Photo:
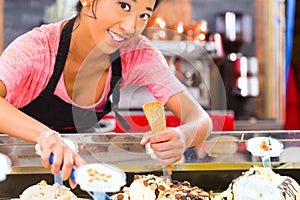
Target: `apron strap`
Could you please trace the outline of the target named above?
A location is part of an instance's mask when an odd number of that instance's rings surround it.
[[[118,106],[120,98],[120,84],[121,86],[123,80],[122,77],[122,67],[119,49],[112,54],[110,56],[110,60],[112,64],[112,77],[110,85],[111,88],[109,93],[107,101],[111,101],[109,99],[112,94],[112,110],[114,113],[117,119],[120,123],[123,128],[127,131],[128,131],[132,128],[120,114],[118,111]]]
[[[59,47],[55,63],[55,66],[57,66],[57,67],[54,68],[53,74],[46,88],[49,91],[53,94],[55,90],[57,84],[64,68],[64,67],[69,50],[70,44],[73,29],[74,21],[75,23],[75,18],[73,18],[67,23],[66,23],[62,31],[62,33],[60,37],[60,40]],[[61,65],[59,66],[56,65]]]

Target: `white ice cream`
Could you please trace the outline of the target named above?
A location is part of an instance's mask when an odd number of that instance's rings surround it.
[[[270,168],[266,168],[254,166],[247,171],[242,175],[236,179],[232,181],[227,190],[222,193],[216,200],[221,200],[225,199],[229,200],[238,199],[244,199],[267,200],[271,199],[274,200],[300,200],[300,187],[298,183],[292,178],[287,176],[282,176],[276,173]]]
[[[48,185],[45,181],[41,181],[41,182],[26,189],[20,196],[20,200],[78,200],[78,199],[75,194],[72,193],[69,188],[60,185],[56,183],[53,185]]]
[[[0,153],[0,167],[1,165],[0,170],[0,182],[6,180],[6,175],[10,173],[11,171],[11,160],[5,155]]]

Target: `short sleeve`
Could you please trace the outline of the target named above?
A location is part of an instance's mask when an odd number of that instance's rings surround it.
[[[121,53],[123,72],[124,86],[130,85],[135,84],[133,85],[145,86],[152,95],[158,100],[165,104],[171,96],[186,89],[186,87],[177,79],[172,71],[168,65],[164,57],[160,51],[152,46],[150,41],[146,37],[141,36],[136,39],[128,46],[124,49],[122,49]]]
[[[18,37],[5,49],[0,58],[0,80],[6,85],[7,93],[5,99],[18,108],[26,105],[40,94],[40,93],[46,86],[53,71],[53,57],[55,60],[56,51],[57,47],[56,43],[57,39],[57,25],[49,25],[36,28]]]

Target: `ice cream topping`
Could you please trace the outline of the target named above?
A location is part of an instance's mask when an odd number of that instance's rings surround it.
[[[46,181],[42,180],[41,182],[35,185],[33,185],[27,188],[20,196],[20,200],[78,200],[79,198],[74,194],[70,191],[70,189],[64,186],[57,183],[56,183],[52,185],[48,185]]]
[[[171,182],[164,180],[163,176],[157,176],[151,174],[147,175],[135,175],[134,180],[129,187],[124,187],[121,193],[116,194],[112,196],[112,200],[172,200],[208,200],[212,199],[209,193],[200,188],[195,186],[193,188],[190,183],[186,181],[181,182],[174,180]]]

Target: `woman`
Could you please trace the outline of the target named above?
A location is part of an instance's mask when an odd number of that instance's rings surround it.
[[[19,37],[6,48],[0,59],[0,132],[25,140],[39,144],[41,149],[41,159],[44,166],[48,168],[50,153],[54,154],[54,162],[51,166],[51,172],[56,175],[62,166],[61,176],[63,180],[68,180],[73,166],[81,166],[85,161],[65,144],[59,135],[61,133],[79,131],[91,127],[105,115],[112,110],[116,111],[119,98],[119,88],[132,84],[146,86],[152,94],[180,119],[184,123],[180,127],[169,129],[150,136],[145,136],[141,144],[150,143],[159,161],[163,164],[168,165],[180,160],[186,147],[193,146],[201,143],[211,131],[211,121],[207,113],[191,97],[184,86],[172,75],[161,53],[153,48],[147,39],[141,35],[149,18],[153,12],[158,0],[81,0],[77,5],[78,14],[75,18],[52,24],[41,26]]]

